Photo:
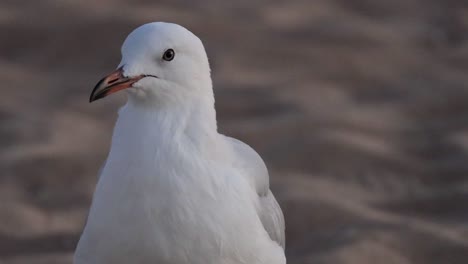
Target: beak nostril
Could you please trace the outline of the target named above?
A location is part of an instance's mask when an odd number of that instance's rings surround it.
[[[111,84],[119,80],[119,78],[115,78],[111,80],[107,83],[110,84]]]

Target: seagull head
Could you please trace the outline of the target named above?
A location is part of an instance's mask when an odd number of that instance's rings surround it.
[[[116,70],[100,80],[91,93],[90,102],[100,99],[119,91],[124,90],[128,92],[130,100],[140,104],[153,105],[161,105],[203,96],[212,96],[212,90],[209,64],[204,47],[200,39],[188,30],[177,24],[158,22],[144,24],[131,32],[124,42],[121,49],[122,59]]]

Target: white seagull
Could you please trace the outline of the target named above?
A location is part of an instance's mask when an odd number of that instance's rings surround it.
[[[285,264],[285,228],[283,214],[269,187],[269,176],[264,163],[259,155],[245,143],[218,133],[209,63],[201,40],[182,26],[170,23],[156,22],[143,25],[132,32],[122,45],[122,59],[118,69],[100,81],[92,91],[90,102],[124,89],[128,92],[128,101],[120,110],[113,134],[111,147],[97,184],[87,222],[77,247],[74,259],[74,264],[127,264],[131,263],[184,264]]]

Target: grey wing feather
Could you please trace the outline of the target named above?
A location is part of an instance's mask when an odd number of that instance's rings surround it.
[[[285,223],[283,213],[271,191],[268,191],[267,195],[263,197],[260,197],[261,207],[260,218],[263,224],[271,239],[277,242],[281,245],[284,250],[285,246]]]
[[[261,157],[248,145],[234,138],[226,137],[232,146],[238,157],[237,164],[244,171],[248,178],[259,195],[260,207],[258,210],[259,217],[264,227],[271,239],[277,242],[284,250],[285,246],[285,223],[283,213],[269,187],[269,177],[267,169]]]

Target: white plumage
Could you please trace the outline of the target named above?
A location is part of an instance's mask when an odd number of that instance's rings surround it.
[[[75,254],[75,264],[136,263],[180,264],[286,264],[284,252],[284,220],[281,210],[269,188],[268,172],[260,156],[246,144],[218,133],[209,65],[203,45],[197,37],[183,27],[173,24],[157,22],[141,26],[128,36],[122,48],[122,80],[127,80],[133,76],[141,76],[138,80],[129,84],[127,103],[120,111],[113,135],[111,148],[98,182],[87,222]],[[176,53],[170,62],[161,57],[169,48]]]

